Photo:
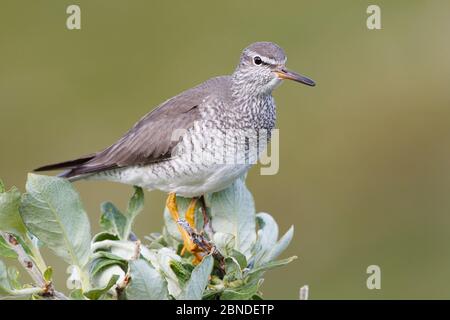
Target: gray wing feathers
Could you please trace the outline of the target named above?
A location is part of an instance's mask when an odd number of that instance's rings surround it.
[[[93,158],[82,164],[64,173],[63,177],[72,177],[122,167],[137,165],[142,165],[165,160],[169,158],[173,149],[178,142],[173,140],[173,132],[178,129],[185,130],[193,126],[194,122],[201,119],[201,109],[203,101],[218,91],[221,92],[229,83],[228,77],[216,77],[198,86],[184,92],[168,100],[152,111],[145,116],[117,142],[104,150],[96,154]]]

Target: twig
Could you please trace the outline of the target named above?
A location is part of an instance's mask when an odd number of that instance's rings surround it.
[[[309,287],[308,285],[304,285],[304,286],[300,288],[299,293],[299,299],[302,300],[308,300],[309,292]]]
[[[4,232],[0,232],[2,236],[5,240],[15,252],[17,254],[19,262],[30,275],[34,282],[40,287],[44,288],[47,284],[40,271],[29,257],[23,248],[18,241],[12,234]]]
[[[115,289],[117,297],[117,300],[123,300],[125,299],[124,292],[125,289],[128,285],[131,279],[130,275],[127,273],[124,278],[122,282],[117,284]]]
[[[41,272],[30,258],[23,248],[14,235],[9,233],[0,231],[0,234],[15,252],[18,256],[18,260],[23,267],[29,274],[37,286],[41,288],[42,290],[40,294],[42,297],[51,299],[53,298],[63,300],[68,300],[68,298],[62,293],[54,290],[53,286],[51,281],[47,282],[44,278]]]

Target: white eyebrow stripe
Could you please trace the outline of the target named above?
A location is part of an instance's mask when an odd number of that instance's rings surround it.
[[[253,57],[255,56],[259,56],[263,62],[268,64],[275,65],[282,63],[285,63],[287,59],[281,62],[275,60],[261,55],[251,50],[247,50],[247,54]]]

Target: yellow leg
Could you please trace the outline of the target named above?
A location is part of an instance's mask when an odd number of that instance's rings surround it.
[[[185,229],[180,226],[177,222],[179,218],[178,208],[176,202],[176,197],[175,193],[170,193],[166,201],[166,205],[173,219],[177,224],[178,229],[181,235],[183,240],[184,246],[181,253],[183,255],[186,250],[192,253],[195,257],[194,263],[200,262],[202,258],[201,251],[198,247],[193,241]],[[185,214],[186,221],[188,222],[191,228],[195,228],[195,211],[197,198],[193,198]]]
[[[192,198],[192,199],[185,214],[185,218],[188,223],[189,223],[191,227],[195,229],[196,228],[195,221],[195,211],[197,202],[197,198]]]

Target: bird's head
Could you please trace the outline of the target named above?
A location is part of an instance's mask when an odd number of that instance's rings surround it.
[[[241,55],[240,62],[236,70],[233,75],[235,85],[241,86],[244,90],[248,90],[259,93],[269,93],[279,85],[284,79],[291,80],[311,86],[316,86],[313,80],[289,70],[285,66],[287,58],[283,49],[274,43],[268,42],[256,42],[244,49]]]

